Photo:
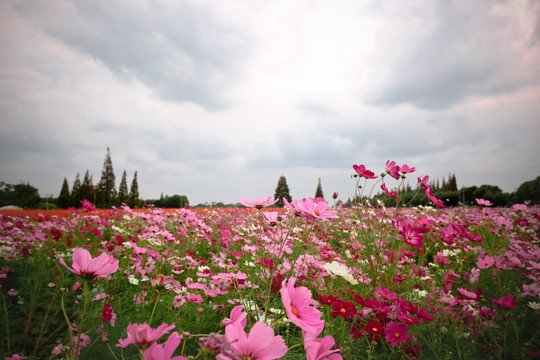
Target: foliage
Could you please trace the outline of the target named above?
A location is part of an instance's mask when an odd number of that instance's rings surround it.
[[[75,207],[79,207],[80,205],[80,201],[84,199],[82,197],[81,199],[82,193],[82,188],[81,190],[82,185],[80,179],[80,175],[81,174],[77,173],[72,188],[70,198],[70,206]]]
[[[130,189],[128,205],[131,207],[136,207],[140,206],[140,203],[138,186],[137,171],[135,171],[131,185]]]
[[[161,196],[160,199],[154,200],[147,200],[146,203],[151,204],[157,207],[164,208],[182,208],[189,204],[187,196],[176,194],[172,196],[165,195],[167,196]]]
[[[512,195],[511,200],[512,198],[513,203],[520,203],[529,202],[532,204],[540,204],[540,175],[536,179],[525,182],[519,186],[516,192]]]
[[[276,206],[281,207],[285,206],[284,205],[283,197],[284,198],[290,203],[292,200],[292,196],[291,198],[289,187],[287,183],[286,178],[285,176],[280,176],[274,194],[274,199],[278,199]]]

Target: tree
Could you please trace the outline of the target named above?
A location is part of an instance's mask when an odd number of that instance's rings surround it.
[[[119,187],[118,194],[118,205],[122,204],[127,203],[128,197],[128,190],[126,176],[126,171],[124,170]]]
[[[321,178],[319,178],[318,181],[317,190],[316,188],[315,198],[317,198],[319,197],[324,199],[324,196],[321,183]]]
[[[540,204],[540,175],[536,179],[525,182],[521,184],[516,192],[512,196],[515,203],[523,203],[529,200],[533,204]]]
[[[138,206],[140,202],[139,197],[138,184],[137,175],[137,171],[135,171],[133,179],[131,184],[129,196],[129,206],[132,207]]]
[[[110,151],[109,147],[107,147],[107,152],[105,160],[103,166],[102,173],[100,181],[98,185],[100,196],[99,198],[101,207],[109,207],[113,204],[116,197],[115,180],[114,170],[113,169]]]
[[[60,193],[57,200],[57,207],[65,209],[69,207],[71,198],[70,199],[70,194],[68,182],[66,177],[65,177],[62,185]]]
[[[278,181],[275,191],[274,199],[278,199],[278,200],[276,204],[278,207],[283,207],[284,203],[283,198],[287,199],[288,202],[292,202],[292,196],[291,198],[289,187],[286,180],[285,176],[281,176]]]
[[[81,203],[79,202],[83,199],[81,199],[81,187],[82,187],[80,179],[80,175],[81,174],[77,173],[72,187],[70,199],[70,206],[76,207],[80,207]]]
[[[90,175],[88,170],[87,169],[80,189],[80,197],[79,202],[85,199],[89,201],[94,201],[93,196],[93,189],[92,178]],[[77,205],[77,207],[81,206],[80,202]]]

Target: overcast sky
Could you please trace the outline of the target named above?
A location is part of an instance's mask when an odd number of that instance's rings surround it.
[[[319,177],[327,200],[335,191],[343,201],[354,195],[353,164],[362,164],[380,174],[387,159],[417,167],[417,172],[409,178],[413,187],[419,175],[442,179],[455,172],[459,187],[486,184],[497,185],[506,192],[513,192],[521,183],[540,176],[540,2],[523,0],[416,0],[400,1],[358,0],[350,1],[242,0],[139,1],[80,0],[0,1],[0,180],[12,184],[27,182],[39,189],[40,196],[58,196],[65,176],[71,187],[77,173],[91,172],[95,184],[99,181],[108,146],[110,150],[118,187],[123,170],[127,172],[128,187],[137,170],[140,196],[146,200],[172,194],[185,194],[192,204],[217,201],[235,204],[242,195],[249,198],[273,196],[279,177],[285,175],[293,198],[314,196]]]

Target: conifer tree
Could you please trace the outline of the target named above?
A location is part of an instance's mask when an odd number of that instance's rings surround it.
[[[126,176],[126,172],[124,169],[123,173],[119,187],[117,201],[118,205],[119,205],[127,203],[128,197],[128,190]]]
[[[81,197],[81,187],[80,174],[77,172],[72,188],[71,192],[70,201],[70,206],[75,207],[80,207],[81,203],[79,202],[83,199],[79,198]]]
[[[117,194],[115,187],[115,177],[113,168],[112,163],[110,151],[109,147],[107,147],[107,152],[105,160],[103,166],[101,178],[98,186],[100,195],[100,205],[107,208],[114,204],[115,199]]]
[[[319,178],[318,181],[318,183],[315,195],[315,199],[319,197],[324,199],[324,196],[321,183],[321,178]]]
[[[85,199],[89,201],[94,201],[93,196],[93,188],[92,179],[90,175],[88,170],[87,169],[83,180],[83,181],[81,185],[80,195],[80,199],[79,200],[81,201]],[[81,205],[80,201],[77,205],[77,207]]]
[[[66,177],[65,177],[62,185],[60,193],[57,200],[57,207],[60,208],[65,209],[69,207],[70,203],[70,194],[68,182]]]
[[[279,208],[284,206],[284,202],[283,198],[287,199],[288,203],[292,201],[292,196],[291,198],[290,192],[285,176],[281,176],[278,181],[275,191],[274,199],[278,199],[278,200],[276,204]]]
[[[137,171],[135,171],[133,179],[131,184],[129,196],[129,206],[132,207],[138,206],[140,201],[139,200],[138,182],[137,175]]]

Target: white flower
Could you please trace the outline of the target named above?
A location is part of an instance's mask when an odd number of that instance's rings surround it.
[[[139,284],[139,280],[133,275],[129,275],[128,278],[129,282],[134,285],[138,285]]]
[[[358,284],[358,282],[349,272],[349,270],[347,266],[336,261],[332,261],[334,262],[324,264],[323,267],[326,271],[337,276],[339,276],[343,278],[351,284],[354,285]]]
[[[540,309],[540,303],[534,302],[530,302],[529,301],[528,306],[534,310],[539,311]]]

